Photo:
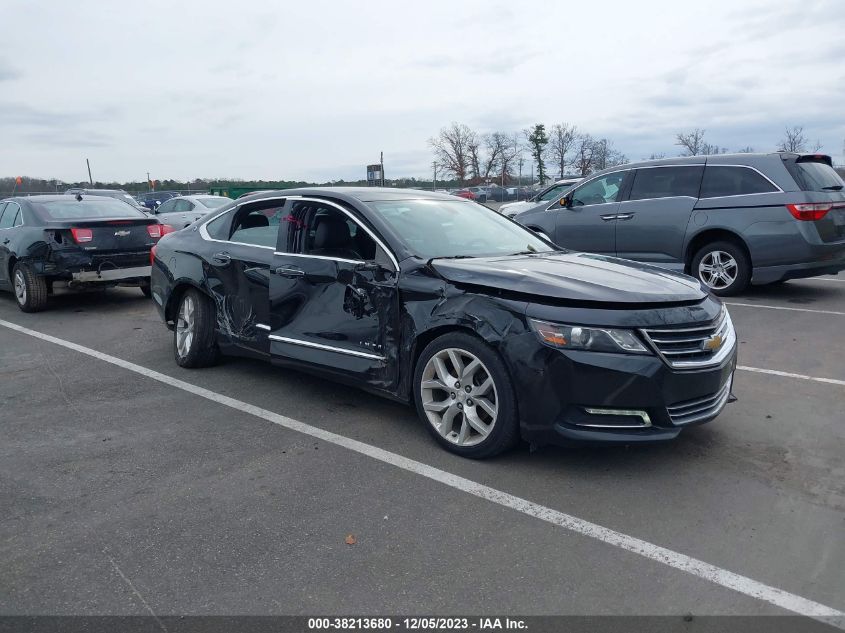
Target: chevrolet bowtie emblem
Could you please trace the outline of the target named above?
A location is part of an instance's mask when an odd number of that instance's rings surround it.
[[[701,346],[703,350],[708,351],[716,351],[722,347],[723,341],[723,337],[720,335],[714,335],[707,339],[702,342]]]
[[[130,234],[130,230],[119,230],[113,234],[117,237],[122,237],[126,236]]]

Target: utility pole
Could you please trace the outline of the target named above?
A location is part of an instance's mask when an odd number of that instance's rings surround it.
[[[88,158],[86,158],[86,162],[89,176],[89,182],[93,187],[93,181],[91,173],[90,163]]]
[[[385,185],[384,165],[383,156],[383,152],[380,152],[380,156],[381,176],[381,186],[384,187]]]
[[[148,190],[148,191],[152,191],[152,184],[150,178],[150,173],[148,172],[147,171]]]
[[[433,180],[432,191],[436,190],[436,185],[437,167],[437,163],[435,160],[433,163]]]

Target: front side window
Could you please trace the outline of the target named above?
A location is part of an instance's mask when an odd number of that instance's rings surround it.
[[[323,257],[361,261],[376,259],[376,242],[361,226],[340,209],[320,202],[312,201],[297,201],[292,204],[283,220],[287,225],[285,251]]]
[[[175,211],[175,206],[176,202],[174,198],[161,204],[158,208],[158,214],[164,214],[171,213]]]
[[[699,193],[703,170],[701,166],[672,166],[668,167],[643,168],[636,171],[631,189],[629,200],[656,199],[670,197],[679,197],[683,196],[697,198]]]
[[[701,190],[701,198],[707,198],[776,192],[777,188],[759,173],[752,169],[745,167],[708,165],[705,169]]]
[[[188,212],[193,210],[194,206],[189,200],[183,199],[177,199],[173,208],[174,212]]]
[[[248,205],[238,210],[233,217],[229,241],[266,247],[275,248],[284,205],[283,201],[275,201],[271,204],[255,205]]]
[[[473,202],[424,199],[368,202],[368,206],[378,213],[412,252],[425,259],[444,257],[475,257],[532,252],[548,252],[554,250],[531,231],[505,218],[497,212]]]
[[[615,172],[595,179],[572,191],[572,206],[584,206],[614,202],[618,199],[625,173],[626,172]]]

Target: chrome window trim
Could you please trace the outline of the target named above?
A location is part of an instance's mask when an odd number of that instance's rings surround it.
[[[270,340],[311,348],[334,352],[357,357],[373,360],[386,361],[386,357],[374,354],[332,346],[281,336],[271,334],[267,336]]]
[[[647,201],[664,200],[670,199],[687,198],[696,201],[700,199],[693,196],[683,195],[679,195],[675,196],[667,196],[655,198],[648,198],[628,199],[621,202],[620,204],[639,202]]]
[[[346,263],[357,264],[367,261],[368,260],[357,260],[335,257],[327,256],[296,253],[289,253],[281,251],[275,251],[273,255],[284,256],[289,256],[334,261]]]
[[[244,204],[277,200],[291,200],[317,202],[331,206],[339,210],[366,232],[387,255],[394,267],[394,273],[400,270],[398,260],[394,254],[374,232],[359,222],[353,214],[339,204],[329,200],[307,196],[295,195],[273,197],[239,203],[230,209],[225,210],[209,218],[199,226],[199,232],[202,239],[213,242],[238,244],[274,250],[274,255],[301,257],[307,257],[352,263],[360,263],[368,260],[355,260],[298,253],[290,253],[276,250],[276,248],[217,239],[211,238],[206,229],[206,225],[228,212],[233,212]]]
[[[271,327],[268,325],[260,323],[255,323],[255,327],[262,330],[269,331],[271,330]]]

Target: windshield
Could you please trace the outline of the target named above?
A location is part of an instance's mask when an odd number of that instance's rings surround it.
[[[791,171],[798,185],[805,191],[835,191],[842,190],[844,185],[843,181],[833,168],[824,162],[808,161],[799,161],[791,164]]]
[[[134,219],[145,217],[143,213],[117,199],[113,199],[109,197],[98,197],[80,201],[72,197],[68,200],[33,203],[42,216],[51,220],[78,219],[119,218]]]
[[[470,257],[512,254],[526,252],[548,252],[554,250],[549,245],[527,229],[506,219],[498,213],[483,206],[470,202],[431,200],[375,201],[369,203],[416,254],[427,259],[443,257]]]
[[[205,207],[214,209],[222,206],[231,201],[231,199],[225,197],[215,196],[217,197],[199,198],[196,199]]]

